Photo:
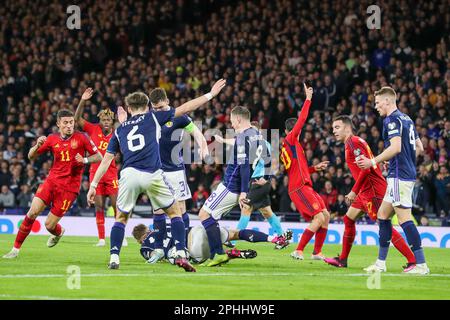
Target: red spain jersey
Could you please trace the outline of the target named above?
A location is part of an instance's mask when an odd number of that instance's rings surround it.
[[[352,136],[345,142],[345,156],[346,162],[355,181],[356,181],[352,189],[356,194],[371,191],[384,196],[387,184],[385,179],[382,174],[382,172],[378,165],[365,170],[360,169],[355,162],[357,157],[363,155],[370,159],[374,158],[370,148],[366,141],[357,136]]]
[[[79,163],[74,159],[77,153],[84,157],[86,152],[90,155],[96,154],[98,150],[88,136],[80,132],[76,131],[68,139],[63,139],[60,134],[53,134],[49,135],[44,143],[37,151],[38,155],[48,151],[52,152],[54,157],[53,164],[50,170],[47,180],[51,180],[56,185],[60,188],[67,191],[74,192],[78,194],[80,189],[82,176],[84,169],[84,163]]]
[[[288,188],[289,192],[293,191],[304,185],[312,185],[310,173],[314,172],[314,168],[309,168],[304,151],[299,141],[299,137],[303,126],[308,115],[311,102],[310,100],[306,100],[303,106],[298,120],[293,129],[286,137],[283,143],[280,156],[282,162],[287,172],[289,179]]]
[[[109,142],[111,138],[114,133],[114,129],[110,134],[105,136],[99,124],[95,124],[85,121],[82,129],[87,133],[99,150],[102,155],[104,156],[106,152]],[[100,183],[105,182],[116,181],[118,178],[118,172],[116,164],[114,160],[110,163],[110,166],[101,180]],[[96,163],[92,163],[90,166],[90,180],[92,180],[101,162]]]

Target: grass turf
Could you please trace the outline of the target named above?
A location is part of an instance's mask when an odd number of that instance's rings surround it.
[[[237,247],[242,249],[251,248],[257,250],[258,256],[251,260],[236,259],[221,267],[209,268],[197,266],[197,273],[187,273],[181,269],[168,263],[146,264],[140,255],[137,243],[129,239],[129,246],[122,249],[120,270],[108,270],[109,246],[101,248],[95,247],[96,239],[92,237],[64,237],[55,248],[46,248],[47,237],[34,235],[29,237],[22,248],[19,258],[15,260],[0,259],[0,299],[167,299],[171,300],[226,299],[450,299],[450,249],[426,248],[425,253],[432,274],[428,276],[401,275],[401,266],[406,262],[395,249],[391,247],[388,259],[388,272],[381,275],[380,289],[369,290],[367,285],[368,277],[361,269],[374,262],[378,249],[374,246],[354,246],[349,259],[349,269],[338,269],[327,265],[321,261],[311,261],[307,254],[304,261],[296,261],[289,257],[289,253],[294,249],[295,243],[283,250],[274,250],[271,244],[258,244],[238,242]],[[71,265],[79,266],[81,273],[80,289],[69,290],[67,286],[69,275],[66,268]],[[8,252],[14,240],[14,235],[0,235],[0,255]],[[324,245],[324,255],[334,256],[340,249],[339,245]],[[309,244],[305,253],[313,249]]]

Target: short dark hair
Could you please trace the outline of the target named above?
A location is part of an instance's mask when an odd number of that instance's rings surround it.
[[[149,100],[148,96],[145,93],[137,91],[130,94],[126,96],[125,100],[125,104],[132,110],[137,110],[142,109],[148,106]]]
[[[297,121],[297,118],[288,118],[285,122],[285,127],[288,132],[292,131]]]
[[[241,106],[237,106],[232,109],[231,114],[233,114],[235,116],[239,116],[242,118],[247,119],[245,120],[250,120],[251,117],[250,112],[246,107]]]
[[[68,109],[60,109],[57,113],[57,120],[59,120],[63,117],[74,117],[74,115],[73,111],[72,111]]]
[[[162,101],[167,100],[167,96],[166,91],[162,88],[156,88],[152,90],[149,95],[150,102],[154,105]]]
[[[141,239],[145,234],[148,230],[148,228],[146,225],[142,224],[137,224],[133,229],[132,234],[135,239],[139,242]]]
[[[353,133],[356,129],[351,117],[348,115],[337,115],[333,120],[333,122],[338,121],[342,121],[344,125],[349,125],[351,128]]]

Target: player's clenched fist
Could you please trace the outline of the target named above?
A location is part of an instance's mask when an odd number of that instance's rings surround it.
[[[307,87],[305,83],[302,85],[304,85],[305,95],[306,93],[306,98],[307,100],[311,100],[312,98],[313,92],[313,88],[311,87]]]
[[[38,147],[42,146],[45,142],[47,138],[46,136],[42,136],[38,138],[37,141],[37,145]]]
[[[83,156],[81,156],[78,152],[75,157],[75,160],[79,163],[84,163],[84,159]]]

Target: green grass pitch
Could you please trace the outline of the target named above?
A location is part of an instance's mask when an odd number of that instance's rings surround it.
[[[193,300],[216,299],[450,299],[450,249],[425,248],[425,252],[431,272],[429,276],[401,275],[401,267],[405,261],[392,246],[388,258],[388,272],[379,279],[380,289],[369,289],[367,285],[368,277],[362,269],[374,261],[377,253],[376,246],[354,246],[349,261],[349,269],[337,269],[322,262],[309,260],[309,256],[303,261],[296,261],[289,257],[289,253],[294,249],[295,243],[283,250],[274,250],[272,244],[257,244],[238,242],[237,247],[242,249],[251,248],[257,250],[258,256],[251,260],[233,260],[222,267],[210,268],[197,266],[197,273],[187,273],[180,268],[163,262],[153,265],[145,264],[139,253],[138,244],[129,238],[129,246],[122,249],[120,270],[108,270],[109,247],[98,248],[93,246],[97,239],[91,237],[64,237],[55,248],[46,248],[46,236],[30,236],[24,244],[18,259],[13,261],[0,259],[0,299],[144,299]],[[78,266],[81,272],[80,289],[68,289],[68,275],[67,268],[72,265]],[[14,235],[0,235],[0,255],[9,251],[14,239]],[[324,245],[324,255],[334,256],[341,248],[336,245]],[[312,251],[312,246],[308,245],[306,253]],[[376,285],[376,280],[372,279],[372,286]]]

